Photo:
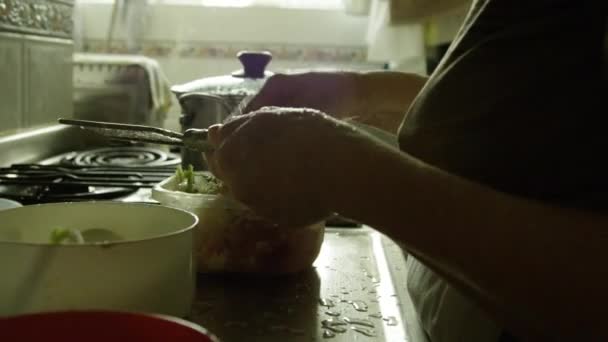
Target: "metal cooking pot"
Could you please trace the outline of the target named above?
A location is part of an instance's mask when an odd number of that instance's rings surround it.
[[[242,51],[236,54],[243,67],[229,75],[210,77],[200,79],[183,84],[174,86],[170,89],[177,97],[181,107],[182,114],[180,118],[180,124],[183,131],[190,128],[206,128],[213,124],[220,123],[237,110],[243,101],[256,94],[261,88],[266,80],[272,73],[265,70],[273,56],[268,52]],[[191,164],[195,170],[208,170],[200,153],[183,149],[182,154],[182,165],[185,167]]]

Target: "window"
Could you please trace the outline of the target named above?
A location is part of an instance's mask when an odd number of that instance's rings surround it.
[[[149,0],[150,3],[169,4],[186,4],[190,5],[197,4],[204,6],[217,7],[247,7],[251,6],[274,7],[302,9],[318,9],[337,10],[343,8],[343,0]]]

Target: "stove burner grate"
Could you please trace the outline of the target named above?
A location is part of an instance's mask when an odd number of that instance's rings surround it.
[[[64,202],[69,201],[71,202],[93,200],[106,200],[113,199],[129,195],[138,190],[136,188],[120,187],[97,187],[74,184],[60,184],[62,183],[44,185],[28,184],[8,184],[4,185],[0,179],[0,197],[8,198],[19,202],[25,205],[43,203]]]
[[[127,147],[113,147],[96,149],[71,153],[62,159],[60,163],[64,165],[85,166],[127,167],[177,167],[181,162],[179,155],[153,148],[129,146]]]

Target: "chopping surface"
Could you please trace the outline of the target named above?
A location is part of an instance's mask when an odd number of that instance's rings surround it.
[[[405,321],[411,306],[405,284],[405,260],[400,248],[392,241],[370,228],[365,227],[360,229],[344,229],[328,228],[325,237],[325,242],[313,268],[301,274],[282,277],[271,277],[199,275],[197,297],[190,319],[212,331],[224,342],[239,341],[318,341],[329,339],[336,341],[407,341],[408,337]]]

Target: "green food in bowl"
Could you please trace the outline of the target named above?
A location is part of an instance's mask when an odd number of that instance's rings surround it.
[[[77,229],[56,228],[51,232],[50,241],[51,243],[56,244],[72,243],[77,244],[83,244],[85,241],[80,231]]]
[[[197,179],[195,179],[195,173],[191,164],[185,171],[181,166],[177,167],[175,175],[176,184],[176,190],[179,191],[188,193],[211,194],[221,194],[225,188],[221,181],[209,173],[205,173]]]

